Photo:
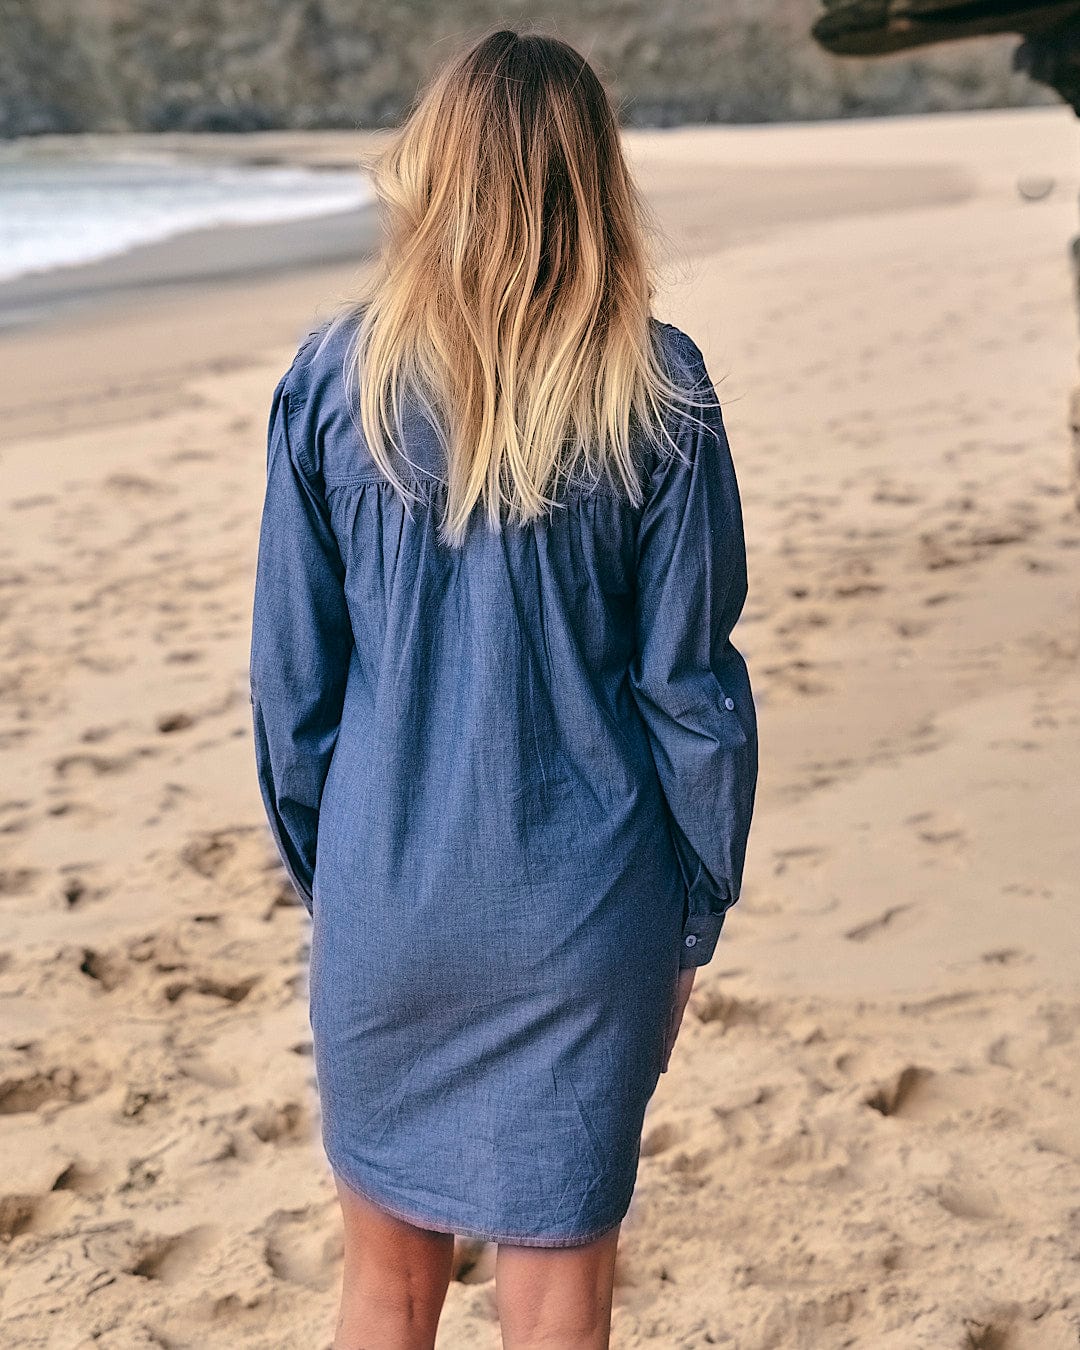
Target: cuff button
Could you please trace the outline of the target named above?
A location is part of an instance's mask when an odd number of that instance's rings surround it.
[[[691,933],[686,936],[684,940],[687,947],[692,947],[696,945],[697,941],[697,936]]]
[[[726,708],[730,710],[735,707],[734,700],[730,697],[726,697],[724,701]]]

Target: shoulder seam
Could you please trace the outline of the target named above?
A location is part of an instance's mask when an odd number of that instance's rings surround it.
[[[286,384],[283,390],[286,405],[285,412],[286,427],[288,432],[288,445],[292,459],[305,478],[312,484],[317,476],[315,470],[309,463],[294,433],[293,420],[294,414],[302,411],[304,404],[302,400],[294,400],[293,390]]]
[[[307,402],[307,394],[297,389],[296,378],[303,366],[303,359],[312,347],[315,341],[324,331],[327,325],[323,323],[310,330],[298,345],[286,375],[286,387],[296,401],[291,405],[300,408]]]

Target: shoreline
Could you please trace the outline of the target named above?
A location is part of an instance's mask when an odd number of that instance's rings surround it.
[[[378,223],[375,203],[325,214],[267,222],[203,226],[137,245],[120,252],[82,263],[32,272],[0,282],[0,336],[43,321],[75,314],[139,293],[148,299],[158,292],[232,282],[285,272],[367,261],[378,244]]]

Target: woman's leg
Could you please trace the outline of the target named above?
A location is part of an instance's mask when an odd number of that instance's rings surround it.
[[[433,1350],[437,1326],[450,1281],[454,1248],[454,1236],[421,1229],[394,1217],[357,1194],[338,1179],[337,1186],[344,1222],[344,1271],[341,1304],[333,1350]]]
[[[496,1292],[504,1350],[606,1350],[609,1345],[615,1261],[620,1225],[590,1243],[555,1249],[500,1244],[496,1261]]]

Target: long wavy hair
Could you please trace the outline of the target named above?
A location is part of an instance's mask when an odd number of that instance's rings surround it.
[[[640,504],[643,474],[633,452],[637,436],[669,441],[663,410],[695,400],[668,375],[651,311],[655,288],[647,244],[656,224],[627,167],[612,106],[595,70],[573,47],[551,36],[499,29],[441,67],[386,148],[366,162],[384,218],[384,245],[363,295],[352,309],[359,319],[345,371],[351,401],[370,454],[408,504],[418,495],[397,469],[407,456],[402,429],[403,401],[409,391],[425,410],[446,452],[446,493],[439,538],[459,547],[478,502],[493,529],[505,520],[527,523],[558,507],[558,487],[570,475],[597,482],[602,475]]]

